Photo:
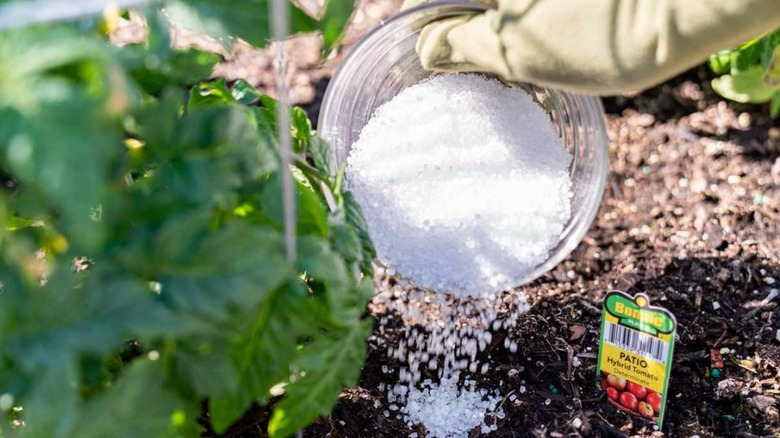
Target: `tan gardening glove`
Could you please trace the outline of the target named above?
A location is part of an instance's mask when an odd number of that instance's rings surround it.
[[[733,47],[780,25],[780,0],[482,0],[497,7],[481,14],[446,19],[427,25],[422,31],[417,47],[423,66],[432,70],[489,72],[498,74],[510,80],[530,82],[578,92],[607,95],[647,88],[702,62],[713,52]],[[426,2],[422,0],[406,0],[405,9]]]

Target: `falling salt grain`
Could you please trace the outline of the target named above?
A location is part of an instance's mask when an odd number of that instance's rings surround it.
[[[347,160],[346,177],[347,185],[362,208],[378,257],[388,268],[418,286],[459,296],[478,295],[506,290],[518,284],[543,261],[557,244],[571,213],[571,182],[569,168],[572,158],[554,129],[546,112],[526,91],[475,74],[454,74],[434,77],[406,89],[379,107],[363,129]]]

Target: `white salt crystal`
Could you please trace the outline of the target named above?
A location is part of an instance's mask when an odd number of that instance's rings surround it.
[[[363,129],[347,160],[347,185],[362,207],[380,262],[418,286],[462,296],[496,292],[516,286],[526,275],[549,256],[570,216],[571,183],[568,167],[572,159],[553,127],[546,112],[523,90],[475,74],[454,74],[434,77],[404,90],[379,108]]]

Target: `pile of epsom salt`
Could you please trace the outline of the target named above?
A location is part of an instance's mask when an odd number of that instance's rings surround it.
[[[363,129],[347,160],[347,184],[362,207],[380,262],[417,286],[460,296],[502,291],[515,286],[541,262],[545,261],[556,244],[570,215],[571,182],[568,167],[572,158],[556,133],[545,111],[523,90],[506,86],[495,80],[472,74],[454,74],[434,77],[404,90],[379,108]]]

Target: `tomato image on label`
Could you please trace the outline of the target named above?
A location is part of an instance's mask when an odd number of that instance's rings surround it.
[[[620,404],[624,407],[632,410],[636,408],[638,403],[636,396],[629,392],[624,392],[620,394],[619,399]]]
[[[599,383],[601,388],[605,390],[608,402],[620,410],[630,414],[652,419],[656,420],[659,413],[662,399],[661,394],[653,391],[637,383],[618,376],[607,373],[602,371]]]
[[[627,390],[636,396],[640,400],[645,398],[648,392],[646,388],[633,382],[628,381],[626,385]]]
[[[654,411],[651,405],[644,401],[643,402],[639,402],[637,409],[644,416],[652,418],[654,415]]]
[[[626,388],[627,383],[626,379],[613,375],[609,375],[607,378],[607,382],[609,386],[619,390],[622,390]]]
[[[661,401],[662,398],[660,394],[653,392],[651,392],[646,396],[645,401],[650,404],[654,411],[657,413],[660,411],[660,407]]]

